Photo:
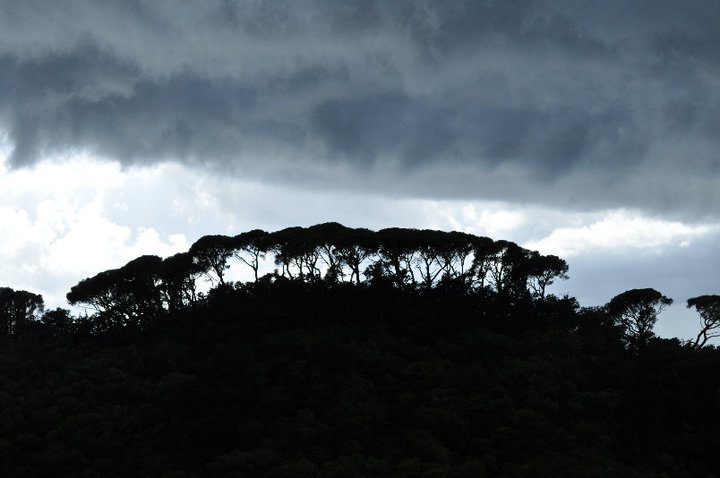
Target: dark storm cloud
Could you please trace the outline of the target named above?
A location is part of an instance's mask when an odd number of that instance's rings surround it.
[[[452,148],[455,137],[452,111],[424,104],[402,93],[395,94],[389,93],[383,95],[367,96],[356,98],[335,98],[323,101],[314,109],[312,119],[315,132],[333,153],[357,160],[371,162],[381,154],[389,154],[406,162],[434,160]]]
[[[720,52],[720,4],[713,1],[572,2],[523,0],[514,2],[417,0],[397,1],[214,1],[178,4],[170,1],[67,1],[60,10],[51,0],[30,0],[22,2],[0,1],[0,124],[15,146],[10,159],[14,166],[30,165],[46,155],[83,149],[130,164],[173,160],[281,181],[290,180],[336,187],[392,189],[402,194],[530,200],[592,208],[624,205],[693,215],[718,215],[720,203],[717,182],[720,171]]]

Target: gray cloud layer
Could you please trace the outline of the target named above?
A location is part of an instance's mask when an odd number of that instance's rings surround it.
[[[720,3],[713,0],[676,2],[668,0],[586,2],[525,0],[512,2],[420,0],[395,1],[347,0],[173,2],[168,0],[65,1],[61,8],[51,0],[0,1],[0,125],[13,141],[12,165],[28,165],[45,156],[84,148],[130,165],[169,160],[273,180],[341,188],[365,188],[406,195],[510,199],[589,208],[628,206],[694,217],[720,215],[720,89]]]

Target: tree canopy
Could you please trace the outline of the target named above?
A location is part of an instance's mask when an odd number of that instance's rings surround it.
[[[626,340],[630,346],[636,350],[646,345],[648,341],[654,334],[652,329],[656,322],[659,314],[665,307],[672,304],[673,300],[665,296],[657,290],[650,288],[628,290],[612,298],[607,305],[608,312],[624,330]]]
[[[702,327],[694,342],[694,347],[702,347],[712,338],[720,336],[720,331],[717,330],[720,328],[720,295],[702,295],[691,298],[687,300],[687,307],[692,308],[694,307],[702,319]]]
[[[8,287],[0,287],[0,333],[3,335],[12,335],[17,333],[35,319],[37,319],[44,308],[44,302],[42,296],[23,290],[14,290]]]

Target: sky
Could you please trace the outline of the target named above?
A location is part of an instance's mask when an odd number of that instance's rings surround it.
[[[67,306],[63,295],[78,281],[143,254],[169,255],[186,249],[204,234],[234,234],[256,228],[271,230],[330,221],[376,229],[390,226],[460,230],[514,242],[568,260],[571,279],[556,285],[555,293],[575,295],[583,306],[600,305],[625,289],[653,287],[676,300],[655,327],[659,335],[691,338],[698,330],[699,318],[683,306],[690,296],[720,293],[720,48],[720,3],[714,0],[499,1],[381,0],[210,0],[199,2],[160,0],[65,0],[61,9],[54,0],[0,0],[0,285],[42,293],[48,306]]]

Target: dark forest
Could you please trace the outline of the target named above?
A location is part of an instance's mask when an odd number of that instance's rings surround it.
[[[720,295],[706,295],[690,298],[686,305],[698,312],[698,337],[689,341],[656,337],[652,330],[658,316],[673,300],[652,288],[630,289],[610,299],[604,307],[582,307],[573,297],[553,295],[553,284],[568,277],[569,267],[564,259],[524,249],[515,243],[457,232],[392,228],[376,231],[331,224],[201,237],[188,251],[170,257],[144,256],[80,281],[66,295],[74,309],[45,310],[42,296],[6,287],[0,289],[0,477],[448,477],[717,477],[717,452],[720,448],[720,351],[711,343],[720,327]],[[244,268],[248,281],[229,281],[230,265]]]

